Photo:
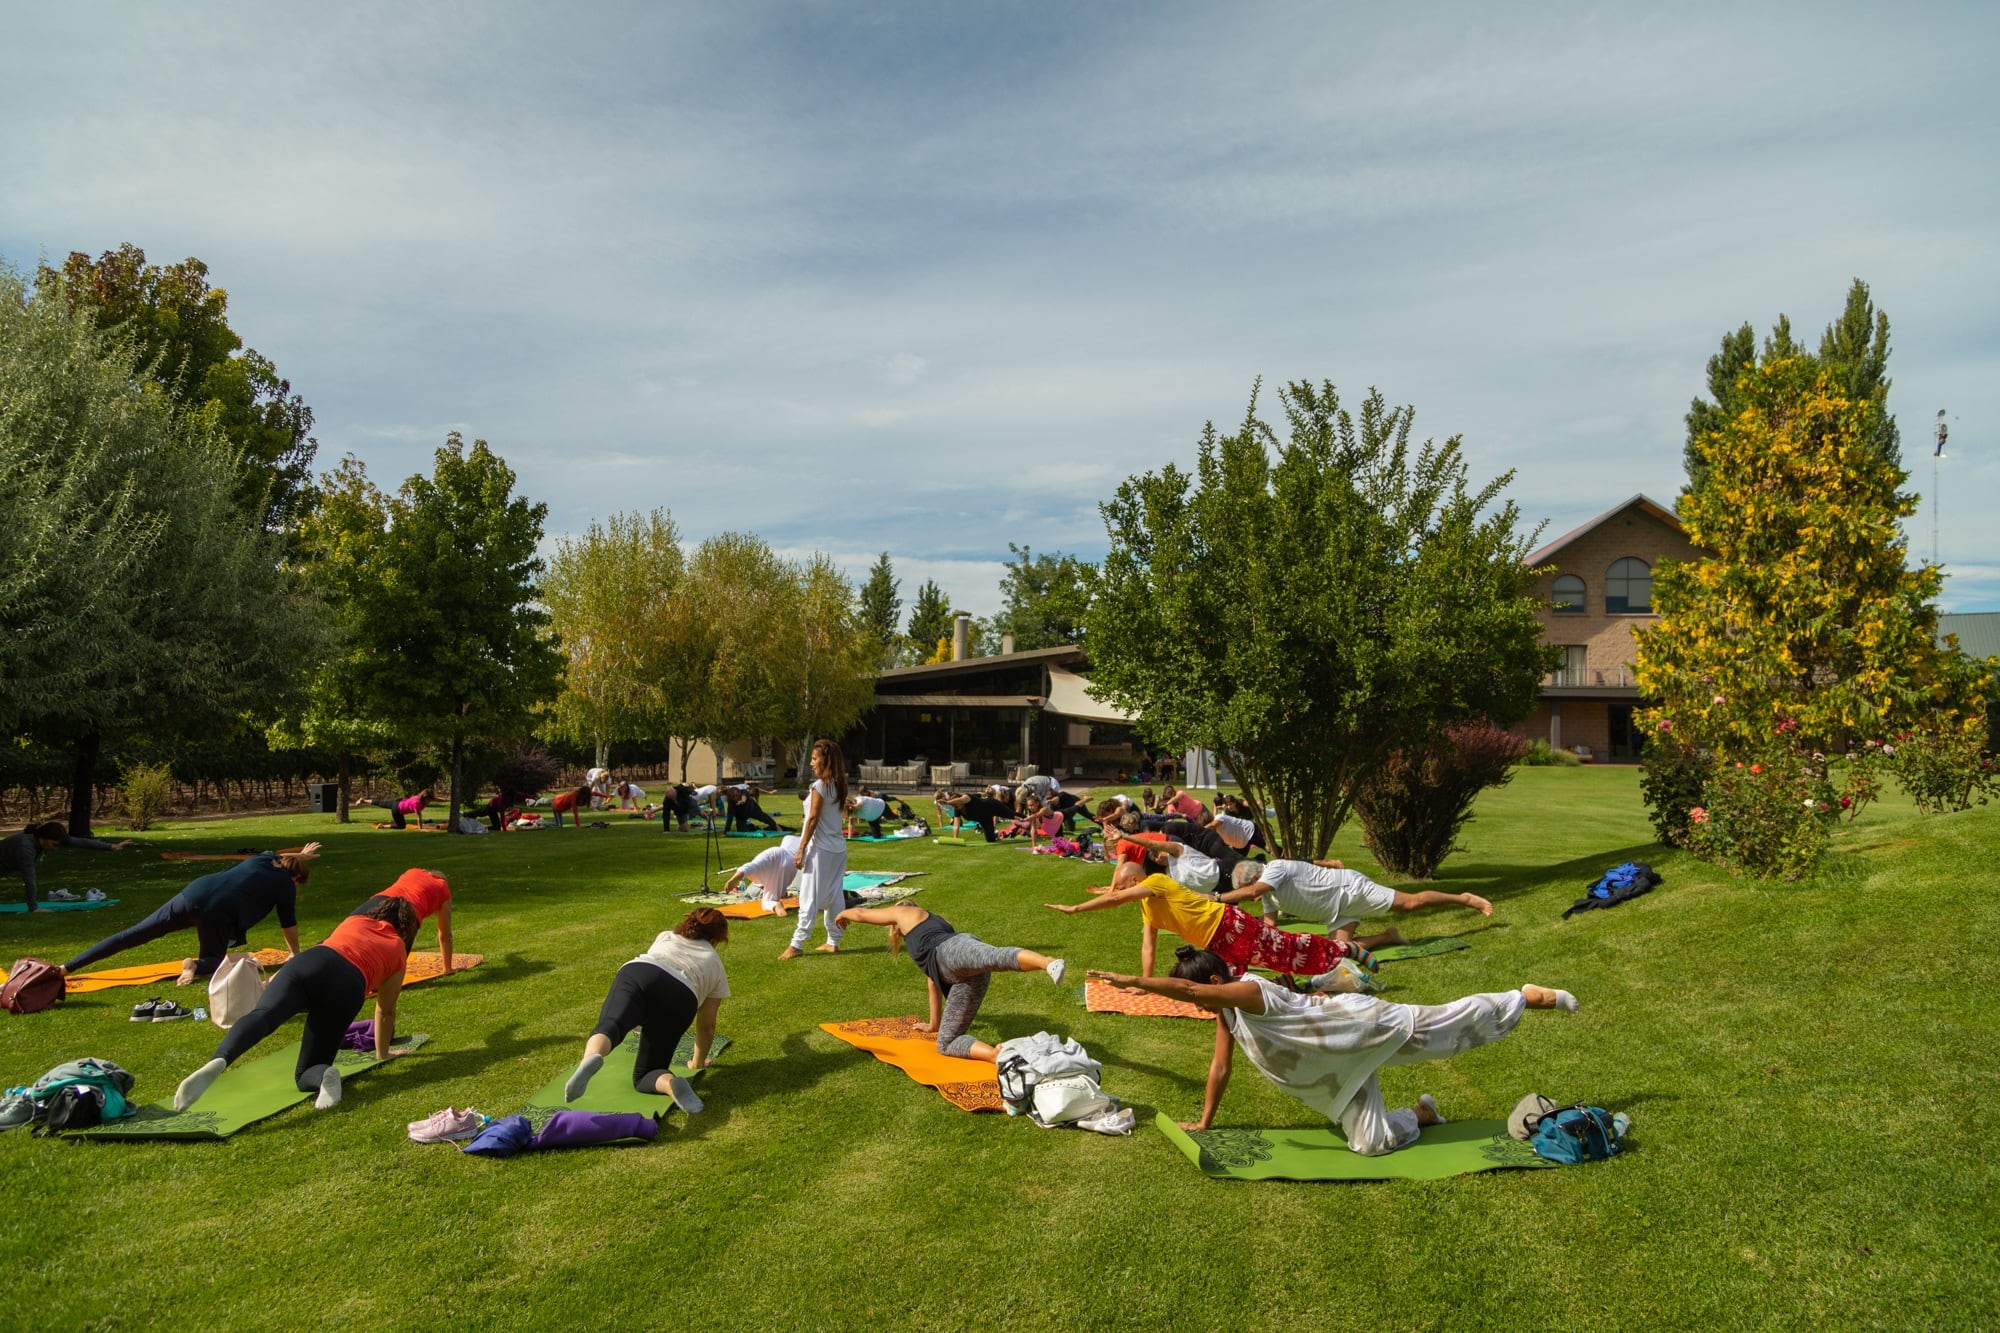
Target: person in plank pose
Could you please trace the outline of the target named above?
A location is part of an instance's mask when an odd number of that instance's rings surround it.
[[[66,976],[103,959],[182,930],[194,929],[197,940],[197,955],[184,961],[178,984],[185,985],[215,972],[229,948],[246,943],[247,931],[274,911],[289,953],[295,958],[299,952],[295,894],[309,879],[311,862],[317,857],[321,844],[313,841],[295,853],[259,853],[225,870],[197,877],[145,919],[90,946],[61,965]]]
[[[800,847],[799,835],[787,835],[777,845],[765,848],[749,861],[735,869],[721,888],[724,893],[736,893],[743,884],[750,883],[761,889],[761,904],[769,914],[781,917],[787,915],[782,901],[799,873],[795,859]]]
[[[1567,991],[1529,984],[1512,991],[1470,995],[1443,1005],[1403,1005],[1361,995],[1298,995],[1259,977],[1231,980],[1229,963],[1211,951],[1182,946],[1169,978],[1137,977],[1093,970],[1087,975],[1126,990],[1147,992],[1193,1003],[1218,1015],[1215,1043],[1200,1119],[1181,1124],[1187,1130],[1210,1129],[1230,1077],[1234,1051],[1240,1043],[1254,1067],[1282,1090],[1339,1125],[1351,1151],[1368,1156],[1384,1155],[1415,1143],[1422,1127],[1444,1123],[1429,1093],[1419,1097],[1416,1107],[1387,1110],[1376,1074],[1380,1067],[1443,1059],[1512,1033],[1526,1009],[1579,1010],[1578,1000]]]
[[[821,738],[811,747],[810,766],[815,778],[807,797],[799,843],[793,859],[800,874],[796,885],[801,908],[791,943],[779,956],[784,961],[800,957],[817,919],[825,922],[826,939],[817,951],[836,954],[844,928],[837,918],[844,905],[844,879],[848,854],[841,824],[848,797],[845,761],[838,743],[829,738]]]
[[[97,851],[120,851],[132,845],[130,839],[109,843],[86,837],[73,837],[59,821],[46,821],[28,826],[22,831],[0,840],[0,868],[16,871],[23,881],[25,904],[30,912],[48,912],[39,903],[37,895],[37,861],[46,852],[63,847]]]
[[[876,908],[848,908],[839,914],[840,923],[888,926],[891,955],[906,947],[912,961],[929,980],[929,1022],[916,1025],[920,1031],[934,1032],[940,1054],[993,1062],[997,1058],[996,1048],[969,1035],[995,971],[1045,972],[1053,984],[1061,984],[1066,962],[1030,950],[996,947],[955,929],[947,919],[911,904]]]
[[[687,1068],[700,1069],[708,1063],[720,1005],[732,993],[716,947],[728,940],[728,919],[714,908],[704,907],[690,912],[677,926],[658,935],[648,950],[620,967],[614,978],[580,1062],[564,1086],[564,1101],[573,1102],[580,1098],[609,1055],[635,1027],[641,1034],[634,1065],[633,1087],[641,1093],[668,1095],[677,1107],[690,1114],[702,1111],[704,1104],[686,1080],[670,1071],[672,1056],[691,1025],[696,1035]]]
[[[1165,928],[1197,948],[1212,950],[1236,970],[1258,965],[1287,976],[1310,976],[1313,988],[1323,990],[1345,985],[1339,965],[1344,958],[1371,972],[1376,968],[1372,954],[1354,941],[1284,931],[1229,904],[1192,892],[1165,874],[1146,874],[1140,866],[1128,863],[1118,866],[1110,891],[1082,904],[1044,904],[1050,909],[1069,914],[1110,909],[1139,903],[1143,918],[1140,976],[1153,976],[1158,933]]]
[[[390,819],[390,827],[401,830],[408,826],[408,820],[414,816],[418,829],[428,828],[422,814],[423,809],[434,797],[433,789],[428,786],[418,792],[404,798],[385,801],[371,799],[362,803],[375,805],[388,811]]]
[[[328,1110],[342,1099],[341,1075],[333,1062],[349,1024],[356,1018],[371,991],[375,992],[375,1056],[381,1062],[404,1052],[393,1047],[397,1003],[410,952],[423,919],[441,914],[441,946],[450,971],[449,885],[442,875],[414,868],[349,914],[320,944],[297,954],[280,968],[252,1011],[228,1030],[211,1059],[179,1084],[172,1104],[177,1112],[191,1108],[225,1069],[297,1014],[306,1015],[294,1085],[301,1092],[316,1092],[315,1108]]]
[[[1263,899],[1266,920],[1275,925],[1281,912],[1296,919],[1331,926],[1336,938],[1353,940],[1361,913],[1407,912],[1433,906],[1462,906],[1491,917],[1493,906],[1488,899],[1469,893],[1452,894],[1431,890],[1409,893],[1384,886],[1334,860],[1301,861],[1280,859],[1261,864],[1244,860],[1233,871],[1233,888],[1221,895],[1221,902],[1235,904]],[[1376,949],[1408,942],[1393,925],[1388,930],[1356,940],[1365,948]]]

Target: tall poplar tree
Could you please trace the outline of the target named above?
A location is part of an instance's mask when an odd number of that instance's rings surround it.
[[[895,577],[889,553],[884,551],[872,567],[859,595],[861,620],[879,642],[883,664],[891,663],[901,645],[902,637],[899,629],[902,604],[899,595],[900,581]]]

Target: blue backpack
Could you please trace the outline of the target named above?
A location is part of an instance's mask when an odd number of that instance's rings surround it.
[[[1577,1104],[1542,1115],[1529,1142],[1539,1157],[1562,1165],[1609,1158],[1622,1152],[1623,1127],[1603,1108]]]

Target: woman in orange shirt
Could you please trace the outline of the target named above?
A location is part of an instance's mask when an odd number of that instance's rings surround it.
[[[306,1015],[294,1085],[302,1092],[317,1092],[314,1107],[324,1110],[338,1104],[342,1093],[340,1073],[333,1063],[344,1035],[372,992],[376,994],[375,1053],[379,1062],[401,1053],[392,1047],[397,1005],[409,953],[423,918],[440,913],[441,946],[449,969],[448,886],[443,877],[427,870],[412,870],[348,915],[321,944],[299,953],[281,967],[254,1009],[230,1028],[211,1059],[178,1086],[173,1103],[177,1112],[191,1108],[225,1069],[295,1015]]]

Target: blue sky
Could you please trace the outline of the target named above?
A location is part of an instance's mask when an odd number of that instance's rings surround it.
[[[1202,423],[1239,420],[1253,379],[1331,378],[1354,401],[1372,385],[1416,407],[1419,436],[1461,435],[1477,476],[1516,469],[1511,496],[1553,535],[1639,490],[1669,503],[1681,482],[1682,415],[1724,330],[1786,314],[1814,338],[1859,275],[1893,319],[1893,406],[1924,502],[1912,545],[1929,552],[1930,421],[1941,406],[1954,420],[1941,520],[1948,609],[2000,609],[2000,374],[1996,64],[2000,10],[1990,6],[1532,7],[1105,4],[486,5],[12,7],[0,105],[0,254],[18,266],[134,241],[158,261],[199,255],[230,294],[232,322],[315,407],[323,465],[353,451],[385,482],[423,468],[448,428],[489,439],[564,533],[615,510],[665,506],[688,537],[750,529],[786,551],[826,550],[855,573],[886,547],[906,581],[936,576],[959,606],[987,613],[1009,541],[1099,555],[1105,538],[1094,507],[1127,474],[1191,458]]]

